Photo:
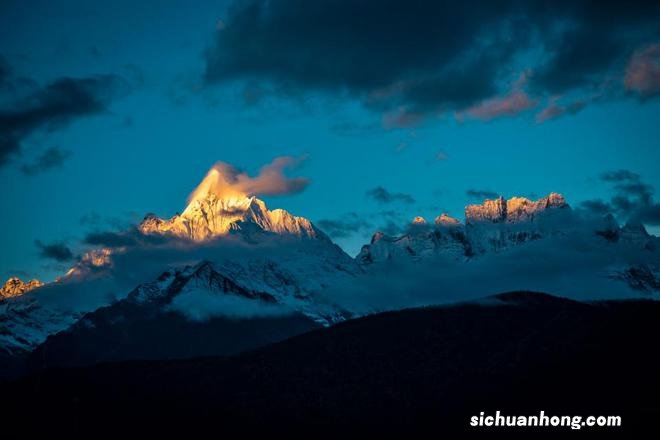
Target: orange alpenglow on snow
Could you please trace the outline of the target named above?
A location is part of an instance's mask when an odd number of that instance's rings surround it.
[[[532,218],[539,213],[543,212],[548,208],[563,208],[568,206],[563,196],[557,193],[551,193],[547,196],[535,201],[522,197],[514,197],[507,200],[502,197],[492,200],[487,200],[480,204],[468,205],[465,209],[465,219],[466,223],[476,223],[485,221],[498,222],[506,222],[510,223],[528,220]]]
[[[288,234],[308,238],[316,238],[319,233],[308,219],[294,216],[282,209],[268,210],[265,203],[254,195],[258,194],[269,195],[288,194],[298,192],[307,186],[308,180],[304,178],[287,178],[282,172],[284,168],[294,165],[297,159],[286,157],[276,159],[262,168],[256,177],[252,177],[228,164],[219,162],[214,165],[188,198],[188,204],[183,213],[176,215],[169,219],[163,219],[151,214],[147,215],[139,226],[140,231],[144,233],[165,233],[196,241],[202,241],[226,234],[231,231],[243,229],[247,223],[257,225],[261,230],[282,234]]]
[[[36,288],[40,287],[44,285],[44,283],[38,280],[34,279],[29,281],[23,282],[20,278],[16,277],[10,277],[0,289],[0,299],[19,296],[24,294]]]

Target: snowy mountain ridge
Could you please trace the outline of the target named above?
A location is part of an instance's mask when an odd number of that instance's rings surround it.
[[[576,221],[574,214],[563,196],[556,193],[552,193],[535,201],[522,197],[513,197],[507,200],[501,196],[495,199],[487,200],[480,204],[473,204],[465,207],[465,224],[443,213],[435,219],[434,224],[429,224],[423,217],[415,217],[403,235],[397,236],[389,236],[379,231],[374,234],[369,244],[363,246],[356,259],[363,266],[400,259],[417,260],[430,256],[441,256],[456,260],[468,260],[482,255],[500,252],[529,242],[568,234]],[[608,216],[601,221],[603,230],[607,230],[612,237],[630,242],[637,242],[641,249],[652,245],[653,240],[642,225],[626,225],[620,228],[612,216]],[[589,234],[603,233],[595,230]]]
[[[332,296],[363,284],[366,289],[384,274],[378,270],[383,263],[429,261],[434,263],[426,269],[444,276],[463,273],[467,261],[506,258],[515,249],[526,249],[525,244],[537,243],[536,253],[547,244],[555,243],[553,252],[575,243],[596,255],[610,255],[579,276],[616,285],[618,293],[627,287],[644,295],[659,290],[658,239],[648,234],[642,225],[630,224],[620,227],[611,216],[603,218],[592,230],[572,229],[576,217],[562,195],[554,193],[535,201],[520,197],[491,199],[465,208],[465,223],[442,213],[431,224],[421,217],[415,217],[404,234],[394,237],[377,231],[356,257],[351,258],[308,220],[279,209],[269,210],[264,202],[253,196],[215,191],[217,184],[207,182],[208,176],[193,193],[184,212],[166,220],[149,214],[136,230],[141,237],[162,236],[165,240],[145,241],[136,240],[134,245],[93,249],[83,254],[66,275],[51,283],[11,281],[8,291],[12,297],[0,300],[0,357],[29,353],[53,335],[85,322],[85,317],[106,308],[114,319],[108,325],[121,325],[126,304],[146,316],[174,311],[191,319],[223,319],[234,316],[260,316],[285,310],[324,327],[366,311],[378,311],[380,306],[364,306],[365,298],[347,296],[342,301]],[[398,276],[398,272],[390,270],[385,273],[387,285]],[[434,256],[453,262],[447,266],[434,262]],[[34,287],[40,287],[29,295],[19,295]],[[351,309],[354,300],[358,300],[359,307]],[[124,277],[126,270],[138,273]],[[535,280],[544,288],[544,278]]]

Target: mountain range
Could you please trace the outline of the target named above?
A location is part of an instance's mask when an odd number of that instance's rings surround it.
[[[6,376],[56,365],[85,365],[107,360],[180,358],[203,355],[230,355],[321,327],[327,327],[350,318],[391,309],[447,302],[447,295],[481,276],[491,289],[509,290],[510,282],[530,283],[536,288],[552,291],[563,288],[561,271],[571,269],[571,288],[556,293],[574,296],[583,289],[588,297],[653,297],[660,289],[660,241],[638,224],[618,225],[612,216],[586,219],[570,207],[562,195],[554,193],[535,201],[520,197],[494,199],[466,207],[464,222],[441,213],[432,223],[416,216],[401,236],[392,237],[378,231],[353,259],[310,221],[281,209],[269,210],[263,201],[251,195],[218,192],[218,176],[210,173],[192,194],[184,211],[166,220],[149,213],[136,228],[114,234],[115,242],[86,252],[65,275],[47,285],[35,280],[25,283],[12,277],[2,289],[0,305],[0,368]],[[586,292],[580,279],[597,280],[598,292]],[[586,254],[594,263],[579,267]],[[520,267],[510,261],[526,261]],[[405,297],[403,290],[417,296]],[[442,278],[425,279],[428,274]]]

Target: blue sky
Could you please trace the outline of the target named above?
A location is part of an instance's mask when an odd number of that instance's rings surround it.
[[[0,205],[2,209],[0,276],[36,277],[49,281],[71,263],[43,257],[43,246],[60,243],[77,255],[86,248],[80,241],[92,230],[124,228],[139,221],[149,211],[165,217],[183,209],[187,196],[216,160],[230,163],[254,175],[261,166],[280,156],[307,157],[291,174],[310,178],[310,184],[303,193],[264,197],[270,207],[281,207],[319,223],[330,221],[353,225],[353,229],[335,239],[353,255],[375,230],[421,215],[431,219],[444,211],[462,219],[464,205],[478,201],[467,196],[469,189],[538,198],[552,191],[562,193],[573,206],[596,198],[608,204],[616,189],[601,176],[611,170],[630,170],[650,193],[660,186],[657,165],[660,161],[660,105],[653,83],[635,88],[624,85],[624,76],[635,53],[645,56],[660,42],[657,25],[650,24],[647,34],[634,37],[606,67],[588,71],[591,85],[582,80],[561,91],[564,82],[548,77],[554,68],[536,66],[535,49],[526,48],[498,56],[497,90],[484,89],[479,97],[469,93],[459,99],[445,89],[465,87],[456,77],[442,77],[444,89],[427,89],[423,98],[409,87],[396,100],[374,103],[370,97],[390,85],[424,82],[409,75],[425,66],[426,54],[408,57],[406,51],[444,52],[444,43],[399,45],[388,40],[383,47],[394,45],[391,58],[378,59],[361,70],[353,67],[354,58],[345,59],[324,39],[313,40],[311,50],[292,29],[282,29],[282,45],[269,42],[279,23],[274,17],[305,20],[305,11],[272,8],[266,40],[245,26],[246,18],[228,9],[225,2],[133,2],[93,3],[76,1],[4,2],[0,4],[0,53],[9,69],[8,79],[30,78],[29,94],[60,79],[112,75],[122,82],[100,111],[77,115],[23,132],[7,128],[11,134],[20,133],[20,146],[10,152],[0,168]],[[579,101],[585,107],[539,123],[537,116],[555,100],[566,106]],[[366,193],[376,187],[412,197],[413,203],[395,197],[391,202],[378,201]],[[53,147],[63,159],[41,164],[40,158]],[[380,46],[369,46],[379,35],[365,35],[366,53],[378,53]],[[577,23],[599,36],[582,12],[575,14]],[[342,35],[343,27],[322,22],[321,30]],[[11,94],[2,100],[5,115],[14,111]],[[244,60],[255,55],[249,44],[257,44],[264,61]],[[517,90],[523,91],[528,102],[507,100]],[[611,38],[616,43],[627,35],[624,20],[620,32]],[[650,214],[645,222],[657,234],[657,224]],[[383,79],[372,79],[375,68],[383,69]],[[644,30],[634,15],[629,25]],[[555,40],[539,43],[547,52]],[[482,49],[459,47],[470,54]],[[560,80],[576,73],[562,71]],[[625,209],[615,211],[624,222]],[[389,122],[395,115],[404,116],[396,123]],[[350,9],[333,14],[353,15]],[[528,77],[517,86],[515,78]],[[498,114],[499,103],[508,107]]]

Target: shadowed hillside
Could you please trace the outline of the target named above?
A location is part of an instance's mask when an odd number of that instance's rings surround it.
[[[95,432],[99,429],[143,429],[150,432],[212,428],[221,433],[229,429],[281,429],[307,431],[311,424],[323,434],[355,428],[415,431],[431,425],[436,432],[476,430],[469,427],[469,416],[499,410],[512,415],[535,415],[541,410],[555,415],[622,415],[622,428],[582,428],[586,430],[633,430],[649,424],[660,415],[657,402],[660,383],[655,363],[660,304],[652,301],[581,303],[541,294],[517,292],[495,296],[478,303],[384,313],[321,329],[237,357],[170,361],[126,362],[75,369],[50,370],[40,375],[2,386],[5,425],[27,431]],[[546,428],[548,434],[556,436],[571,428]]]

